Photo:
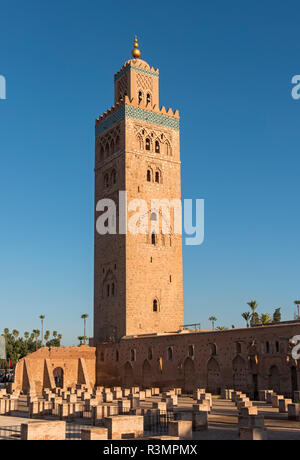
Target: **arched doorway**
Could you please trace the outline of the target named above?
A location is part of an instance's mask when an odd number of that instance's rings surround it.
[[[218,363],[215,358],[210,358],[210,359],[207,364],[207,382],[208,392],[215,394],[220,394],[221,390],[221,382],[220,371],[220,367]]]
[[[245,362],[244,359],[239,356],[236,356],[233,361],[232,363],[233,375],[233,388],[237,391],[245,391],[247,386],[247,367]]]
[[[193,360],[191,358],[187,358],[184,363],[184,389],[186,393],[190,393],[193,392],[195,384],[194,385],[195,379],[195,368]]]
[[[60,367],[58,367],[54,369],[53,374],[54,379],[56,387],[59,388],[63,388],[64,384],[64,372],[62,368]]]
[[[133,370],[131,365],[128,361],[124,366],[124,385],[129,387],[134,385],[133,378]]]
[[[152,378],[151,367],[148,361],[149,360],[145,360],[143,364],[142,372],[143,384],[145,387],[149,387],[151,386]]]
[[[270,368],[269,377],[269,389],[272,390],[277,393],[280,394],[280,377],[278,367],[275,365]]]

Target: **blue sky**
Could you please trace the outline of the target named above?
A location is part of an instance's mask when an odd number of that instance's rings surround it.
[[[300,296],[299,281],[299,236],[300,102],[291,98],[291,77],[300,73],[299,1],[196,1],[108,2],[75,0],[69,1],[18,1],[9,3],[1,1],[0,72],[7,80],[7,101],[0,100],[0,199],[2,215],[0,230],[0,288],[1,328],[8,327],[23,331],[39,327],[38,315],[46,314],[45,328],[62,332],[66,346],[77,342],[77,336],[82,334],[81,313],[89,312],[88,333],[92,335],[93,283],[93,137],[94,119],[113,104],[113,75],[131,55],[133,34],[138,34],[143,59],[160,69],[160,103],[181,111],[182,192],[184,198],[205,198],[205,243],[198,247],[184,247],[185,323],[201,322],[203,328],[209,327],[208,316],[215,315],[220,326],[243,325],[241,313],[247,309],[246,302],[255,298],[260,304],[259,311],[272,313],[275,307],[282,307],[283,319],[293,319],[293,301]]]

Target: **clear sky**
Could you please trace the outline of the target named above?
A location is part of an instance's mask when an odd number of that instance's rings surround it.
[[[291,98],[291,76],[300,74],[299,1],[195,0],[133,1],[33,0],[9,2],[1,0],[0,57],[0,72],[7,80],[7,101],[0,100],[0,200],[2,216],[0,230],[0,328],[15,328],[22,332],[40,327],[38,315],[46,314],[45,329],[61,331],[65,345],[77,343],[77,335],[83,335],[81,313],[89,313],[88,332],[92,336],[93,280],[93,195],[94,119],[113,104],[113,75],[130,57],[133,35],[138,35],[143,58],[160,71],[160,103],[181,111],[182,192],[184,198],[205,198],[205,243],[198,247],[184,247],[184,294],[186,323],[201,322],[203,328],[209,328],[208,316],[215,315],[220,326],[243,326],[241,313],[247,310],[246,302],[255,299],[260,303],[259,313],[273,313],[275,307],[282,307],[283,320],[293,319],[295,299],[300,297],[299,276],[299,236],[300,102]]]

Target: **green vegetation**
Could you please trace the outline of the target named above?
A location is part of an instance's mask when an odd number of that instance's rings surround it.
[[[212,328],[214,331],[215,327],[215,323],[217,320],[217,318],[213,316],[212,315],[209,319],[210,322],[211,320],[212,324]]]
[[[249,321],[252,328],[253,327],[258,325],[274,323],[280,323],[281,321],[281,308],[276,308],[273,314],[273,318],[270,317],[272,316],[268,313],[263,313],[259,315],[256,311],[259,305],[257,301],[254,300],[246,303],[250,307],[251,311],[242,313],[242,317],[246,322],[247,327],[249,327]]]
[[[11,333],[8,328],[5,328],[3,335],[6,341],[6,348],[7,360],[0,360],[0,368],[6,368],[10,360],[14,367],[18,360],[37,350],[42,347],[42,343],[40,331],[36,329],[31,332],[33,333],[25,332],[23,337],[19,337],[19,331],[14,329]],[[55,330],[53,333],[53,337],[54,338],[50,339],[50,331],[46,331],[44,338],[47,347],[59,347],[63,335],[57,333]],[[54,336],[54,332],[56,333]]]
[[[276,308],[273,315],[273,321],[274,323],[278,323],[281,322],[281,310],[280,308]]]
[[[81,317],[82,320],[83,318],[84,322],[84,337],[83,335],[84,346],[86,343],[86,338],[87,340],[86,333],[86,321],[88,317],[88,314],[82,314]]]

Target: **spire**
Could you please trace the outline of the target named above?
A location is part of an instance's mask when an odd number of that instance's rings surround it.
[[[132,54],[133,58],[140,58],[141,54],[141,50],[140,52],[138,42],[137,36],[135,36],[134,41],[134,49],[132,50]]]

